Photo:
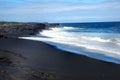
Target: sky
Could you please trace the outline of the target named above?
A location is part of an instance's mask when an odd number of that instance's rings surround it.
[[[120,0],[0,0],[0,21],[9,21],[26,22],[46,22],[53,23],[74,22],[98,22],[115,21],[120,21]]]

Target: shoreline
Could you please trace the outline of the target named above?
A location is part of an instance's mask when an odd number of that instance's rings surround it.
[[[39,43],[39,41],[44,43],[50,46],[52,46],[58,49],[59,50],[65,51],[70,53],[75,54],[86,56],[92,58],[103,61],[116,64],[120,64],[120,62],[119,55],[116,53],[107,52],[110,50],[107,51],[103,51],[98,49],[91,49],[87,48],[87,45],[86,47],[82,47],[81,45],[81,47],[77,47],[73,45],[71,46],[71,45],[58,42],[46,40],[42,40],[41,37],[48,39],[47,38],[49,39],[51,37],[44,36],[40,35],[42,36],[35,36],[23,37],[19,37],[19,39],[23,39],[27,40],[38,41]],[[69,45],[70,47],[68,47]]]
[[[45,74],[49,75],[50,74],[54,75],[55,78],[52,77],[52,79],[46,79],[49,80],[81,80],[79,79],[86,80],[119,80],[120,78],[119,73],[120,75],[120,65],[112,63],[90,58],[82,55],[75,54],[57,49],[55,47],[39,41],[26,40],[22,39],[13,38],[9,38],[5,39],[0,39],[0,49],[9,51],[17,54],[18,55],[22,56],[25,59],[19,59],[15,56],[12,55],[12,57],[20,63],[22,63],[16,67],[21,69],[20,70],[16,75],[15,74],[13,70],[14,75],[18,77],[16,78],[20,78],[22,77],[24,78],[20,80],[39,80],[41,75],[38,75],[39,74],[37,73],[41,74],[41,71],[45,76]],[[31,73],[32,73],[36,74],[33,76],[36,76],[37,75],[37,78],[32,76],[31,78]],[[30,73],[28,74],[25,73],[26,70]],[[23,74],[27,75],[28,76],[23,76]],[[18,80],[14,78],[13,80]],[[29,71],[28,69],[31,69]],[[33,70],[35,71],[31,71],[31,70]],[[5,66],[8,67],[10,66]],[[22,66],[22,70],[21,68]],[[9,73],[11,73],[10,71]],[[38,71],[40,72],[37,72]]]

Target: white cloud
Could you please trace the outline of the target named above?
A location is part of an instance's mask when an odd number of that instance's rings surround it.
[[[103,10],[107,9],[105,10],[112,9],[110,10],[116,9],[120,9],[120,6],[118,2],[114,2],[110,3],[111,2],[103,3],[89,4],[84,4],[78,3],[80,4],[73,3],[75,4],[67,3],[60,3],[54,2],[56,3],[52,2],[54,3],[29,3],[17,6],[17,7],[10,9],[5,10],[5,9],[0,10],[0,13],[3,14],[41,14],[50,13],[63,12],[76,11],[80,11],[95,10]]]
[[[78,19],[76,20],[80,19],[78,20],[87,19],[99,18],[99,19],[103,17],[97,16],[63,16],[65,17],[60,17],[56,20],[72,20],[70,19],[74,20]]]
[[[31,20],[33,17],[36,18],[42,17],[42,18],[47,21],[48,18],[49,21],[54,18],[55,20],[53,21],[60,21],[65,20],[63,21],[67,20],[70,21],[75,20],[73,21],[80,20],[96,20],[113,19],[120,20],[119,13],[120,15],[120,1],[115,0],[113,1],[108,1],[101,3],[75,3],[59,2],[33,2],[29,3],[15,4],[18,6],[12,6],[12,8],[9,8],[10,4],[8,2],[7,9],[4,9],[4,5],[2,5],[3,7],[2,9],[0,5],[0,16],[3,15],[3,16],[10,15],[8,16],[14,15],[12,16],[17,15],[18,19],[20,14],[21,15],[22,15],[29,19],[30,18],[25,16],[27,15],[31,16]],[[43,18],[43,16],[45,17],[47,18]],[[36,16],[37,14],[37,17]],[[39,14],[39,17],[38,16]]]

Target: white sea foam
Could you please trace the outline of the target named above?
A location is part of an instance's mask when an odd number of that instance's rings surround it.
[[[111,62],[118,63],[120,64],[120,35],[118,34],[99,33],[81,33],[69,32],[65,31],[69,29],[75,29],[72,27],[66,27],[62,28],[52,28],[52,30],[45,30],[39,34],[38,35],[36,38],[35,36],[31,37],[23,37],[21,38],[28,39],[42,41],[55,46],[60,49],[75,53],[84,55],[95,58]],[[43,37],[38,37],[40,35],[46,36],[49,38]]]

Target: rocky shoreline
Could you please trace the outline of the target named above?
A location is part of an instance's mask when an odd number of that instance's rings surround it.
[[[38,32],[44,29],[48,29],[48,23],[30,23],[16,22],[0,22],[0,36],[1,38],[6,37],[12,37],[25,36],[37,34]]]

